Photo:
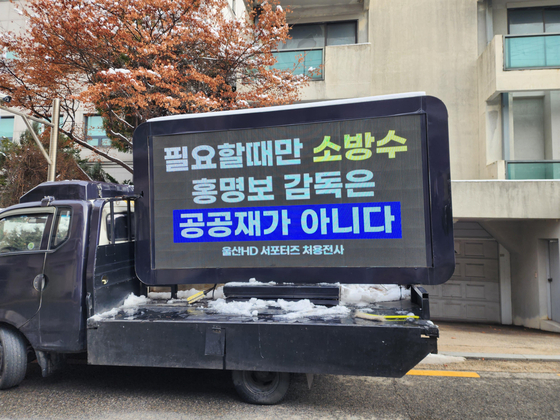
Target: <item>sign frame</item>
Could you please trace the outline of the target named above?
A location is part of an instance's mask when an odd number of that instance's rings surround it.
[[[421,284],[434,285],[443,283],[451,277],[455,264],[454,254],[447,110],[439,99],[421,94],[404,94],[266,108],[173,116],[153,119],[139,126],[134,134],[134,177],[135,193],[142,196],[135,204],[136,236],[136,272],[141,281],[148,285],[223,283],[231,281],[248,281],[252,278],[265,282],[386,284]],[[157,269],[155,263],[154,228],[153,137],[206,132],[265,128],[269,127],[343,121],[371,118],[397,117],[406,115],[421,115],[424,162],[424,200],[425,204],[427,261],[426,267],[266,267]]]

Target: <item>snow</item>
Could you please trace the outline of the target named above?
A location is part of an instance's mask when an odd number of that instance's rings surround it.
[[[128,296],[120,307],[111,309],[111,310],[95,315],[90,318],[95,321],[99,321],[102,319],[115,317],[122,309],[129,317],[134,315],[138,309],[139,306],[148,303],[149,299],[145,296],[137,296],[132,293],[128,295]]]
[[[397,285],[390,284],[386,285],[376,284],[361,285],[361,284],[320,283],[320,285],[332,285],[340,287],[341,292],[340,299],[340,303],[344,305],[351,304],[357,306],[365,306],[372,303],[400,300],[410,297],[410,291]],[[258,282],[255,278],[251,278],[248,282],[228,282],[227,286],[241,287],[249,285],[256,286],[273,286],[278,284],[275,282]],[[295,283],[282,283],[282,285],[292,285]]]
[[[341,294],[340,298],[341,304],[353,304],[357,306],[366,306],[371,303],[401,300],[410,297],[410,292],[411,291],[397,285],[386,285],[376,284],[372,285],[350,284],[340,284]]]
[[[122,306],[122,308],[126,308],[133,307],[145,304],[149,302],[149,299],[145,296],[137,296],[132,293],[125,299],[125,300]]]
[[[277,283],[272,281],[270,282],[265,283],[257,281],[255,278],[251,278],[248,282],[229,282],[225,284],[228,286],[244,286],[249,285],[270,286],[277,285]],[[282,284],[286,284],[288,283],[284,283]]]
[[[149,292],[148,294],[148,298],[156,300],[167,300],[171,299],[171,292]]]
[[[125,75],[130,75],[131,73],[131,71],[127,69],[118,69],[110,68],[109,70],[105,71],[101,71],[101,74],[105,75],[109,74],[110,75],[120,74],[118,73]]]
[[[363,308],[377,302],[400,300],[410,296],[410,291],[395,285],[360,285],[334,284],[340,287],[341,293],[340,305],[329,307],[314,304],[309,300],[287,301],[282,299],[274,300],[265,300],[254,298],[247,301],[237,301],[227,302],[224,298],[223,287],[218,288],[206,296],[208,303],[207,309],[210,313],[241,316],[256,318],[262,313],[271,314],[275,320],[293,321],[310,317],[337,318],[349,316],[352,311],[351,307],[358,307]],[[191,288],[191,289],[177,292],[177,299],[171,299],[171,292],[151,292],[146,296],[129,295],[120,307],[92,316],[91,320],[98,321],[102,319],[113,318],[122,311],[130,320],[141,306],[158,301],[164,301],[169,304],[184,301],[201,290]],[[277,284],[273,282],[262,283],[253,278],[244,283],[238,282],[227,283],[227,285],[234,286],[255,285],[272,286]],[[405,315],[412,316],[415,314],[402,311]]]
[[[242,301],[226,302],[223,298],[208,302],[208,308],[211,312],[219,314],[255,317],[262,311],[268,311],[272,308],[280,308],[284,313],[272,316],[276,319],[289,320],[294,320],[309,317],[339,317],[348,316],[352,310],[344,306],[327,307],[314,304],[307,299],[290,302],[280,299],[277,301],[269,301],[253,298],[247,301]]]
[[[454,356],[450,356],[441,354],[428,354],[418,365],[440,365],[454,363],[461,363],[466,361],[465,357]]]

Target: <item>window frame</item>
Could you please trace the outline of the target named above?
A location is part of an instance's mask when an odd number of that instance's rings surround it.
[[[0,214],[0,221],[10,217],[14,217],[37,214],[37,215],[41,214],[42,215],[47,214],[48,216],[47,220],[41,241],[41,244],[39,248],[30,250],[23,250],[11,251],[3,253],[0,253],[0,257],[17,254],[28,253],[48,252],[50,249],[50,239],[52,235],[53,225],[53,216],[56,210],[54,207],[40,207],[38,208],[26,208],[9,211]]]
[[[112,142],[105,130],[105,136],[95,136],[89,135],[89,119],[93,117],[100,117],[103,124],[103,116],[96,114],[84,114],[85,137],[86,141],[93,147],[108,148],[112,147]],[[107,145],[102,144],[104,139],[108,139],[111,144],[105,144]],[[97,140],[97,144],[92,144],[89,142],[93,140]]]
[[[507,9],[507,35],[516,36],[524,36],[548,34],[560,34],[560,32],[546,32],[545,10],[555,10],[560,12],[560,5],[557,6],[551,6],[529,7],[511,7]],[[511,34],[511,12],[514,11],[540,11],[542,18],[542,32],[538,33],[530,34]]]
[[[130,232],[127,231],[127,236],[126,238],[116,236],[114,243],[127,242],[135,242],[135,236],[134,225],[135,227],[134,213],[132,210],[130,213],[130,224],[127,220],[127,230],[130,225]],[[111,215],[110,213],[105,216],[105,221],[104,221],[106,228],[105,236],[109,243],[112,243],[112,239],[111,235],[112,231],[111,222]],[[123,218],[128,217],[129,213],[128,212],[118,211],[120,212],[115,211],[114,213],[115,227],[116,225],[116,220]]]
[[[73,218],[73,208],[69,206],[59,206],[61,207],[56,207],[56,211],[53,216],[51,232],[48,246],[48,250],[55,250],[59,248],[69,240],[72,226]],[[65,238],[59,244],[53,245],[55,240],[59,222],[62,211],[68,211],[70,212],[69,216],[70,218],[69,222],[68,231]]]
[[[323,47],[303,48],[287,48],[283,49],[279,48],[273,52],[277,54],[295,52],[293,53],[308,51],[306,52],[315,51],[321,51],[321,65],[324,66],[325,60],[325,52],[327,47],[336,46],[354,45],[358,44],[358,19],[347,19],[345,20],[301,23],[290,25],[290,30],[296,26],[324,26],[323,37]],[[340,24],[347,24],[350,23],[354,24],[354,38],[355,42],[350,44],[345,44],[329,45],[328,40],[329,26]],[[324,81],[325,79],[324,71],[321,71],[319,77],[309,77],[310,81]],[[309,74],[303,68],[304,74]]]
[[[354,32],[354,36],[355,42],[350,44],[340,44],[343,45],[354,45],[358,44],[358,19],[348,19],[350,20],[332,21],[315,22],[303,23],[299,23],[290,25],[290,31],[293,27],[302,26],[311,26],[313,25],[318,26],[325,25],[324,36],[324,47],[304,48],[294,48],[278,49],[277,52],[288,51],[309,50],[320,49],[324,49],[330,46],[338,46],[336,45],[330,45],[327,43],[328,39],[328,27],[334,25],[339,24],[343,24],[352,23],[355,25]]]
[[[5,138],[11,141],[13,141],[14,137],[15,118],[14,116],[6,115],[2,115],[1,117],[0,115],[0,120],[5,119],[10,119],[12,122],[12,135],[11,137],[5,136],[0,136],[0,140],[1,138]]]

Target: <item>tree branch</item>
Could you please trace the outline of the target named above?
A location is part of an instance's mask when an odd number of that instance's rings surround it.
[[[134,173],[133,168],[120,159],[116,158],[101,150],[91,145],[85,141],[78,138],[65,131],[61,131],[66,135],[73,141],[83,147],[88,149],[110,161],[115,163],[122,167],[132,174]]]
[[[113,136],[117,137],[125,142],[126,142],[131,148],[133,144],[132,143],[127,137],[120,133],[118,133],[112,130],[109,130],[109,131]]]
[[[136,128],[125,120],[120,117],[111,109],[111,113],[115,116],[115,118],[125,125],[129,127],[131,129],[132,129]]]

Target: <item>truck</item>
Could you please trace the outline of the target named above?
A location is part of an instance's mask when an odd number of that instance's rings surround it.
[[[19,203],[0,212],[0,390],[17,386],[25,377],[28,362],[36,360],[44,377],[57,370],[71,355],[85,355],[90,365],[218,369],[231,371],[234,387],[244,401],[256,404],[278,404],[289,389],[290,374],[306,374],[310,383],[314,374],[361,375],[401,378],[428,354],[437,352],[438,327],[430,321],[429,298],[422,285],[441,284],[450,278],[454,269],[453,222],[451,205],[447,113],[441,100],[419,93],[155,118],[139,126],[134,134],[134,186],[84,181],[44,182],[22,196]],[[359,307],[339,303],[339,284],[400,284],[406,298]],[[225,284],[222,308],[241,302],[264,303],[251,313],[217,310],[210,299],[216,286]],[[287,316],[286,303],[306,301],[311,307],[328,309],[303,314],[299,317]],[[178,288],[204,284],[213,286],[180,300]],[[156,289],[170,290],[172,299],[150,299]]]

